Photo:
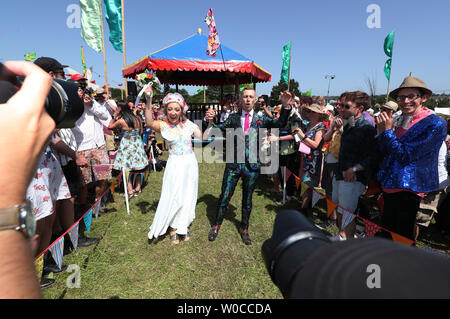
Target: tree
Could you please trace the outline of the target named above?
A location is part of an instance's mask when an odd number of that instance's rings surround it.
[[[270,96],[270,104],[271,106],[275,106],[281,103],[279,99],[281,92],[285,91],[288,89],[288,85],[283,81],[282,82],[281,78],[277,85],[273,86],[272,89]],[[299,83],[294,79],[290,79],[290,86],[289,88],[292,93],[296,96],[300,96],[301,95],[299,87]]]

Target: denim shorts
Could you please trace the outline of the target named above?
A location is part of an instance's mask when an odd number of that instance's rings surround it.
[[[359,197],[365,192],[366,186],[360,182],[357,181],[353,182],[347,182],[343,180],[337,181],[335,177],[333,177],[333,181],[332,200],[334,203],[347,210],[354,213],[358,205]],[[337,212],[340,212],[339,207]]]

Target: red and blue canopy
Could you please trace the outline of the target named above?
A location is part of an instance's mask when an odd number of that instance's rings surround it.
[[[208,37],[198,33],[159,51],[155,52],[128,66],[122,70],[123,77],[128,78],[133,78],[138,74],[148,70],[153,70],[156,74],[161,83],[185,85],[231,85],[249,83],[267,82],[271,80],[271,74],[259,66],[250,59],[231,49],[225,46],[221,45],[221,50],[218,51],[216,57],[206,55],[206,50]]]

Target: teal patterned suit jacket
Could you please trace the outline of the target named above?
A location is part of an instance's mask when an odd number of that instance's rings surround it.
[[[259,157],[259,146],[258,142],[260,141],[259,130],[261,128],[282,128],[286,126],[290,112],[290,109],[286,109],[282,108],[279,118],[275,120],[269,117],[265,112],[261,115],[258,115],[254,110],[253,118],[249,130],[248,135],[244,137],[244,131],[241,124],[241,119],[242,111],[230,115],[225,122],[218,124],[214,124],[214,126],[222,131],[228,142],[230,139],[234,139],[233,144],[233,162],[227,162],[226,167],[232,169],[236,168],[243,161],[238,161],[239,158],[237,153],[239,149],[238,145],[245,145],[245,162],[251,170],[255,171],[259,170],[261,165]],[[226,131],[231,128],[235,130]],[[252,152],[251,150],[256,150],[256,152]],[[228,153],[231,150],[227,150]],[[256,155],[256,159],[253,155]]]

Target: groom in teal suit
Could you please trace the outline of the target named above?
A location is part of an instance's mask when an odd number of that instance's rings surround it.
[[[243,241],[246,245],[251,245],[251,241],[248,233],[249,221],[252,205],[252,198],[261,165],[257,154],[260,128],[281,128],[285,126],[295,97],[290,92],[284,92],[280,95],[283,106],[280,116],[277,120],[270,118],[266,113],[259,115],[254,111],[254,107],[256,100],[256,91],[252,88],[248,87],[243,90],[241,100],[241,110],[237,113],[231,114],[225,122],[217,125],[213,123],[215,112],[213,109],[209,109],[206,114],[206,119],[209,123],[208,130],[212,127],[218,128],[223,132],[230,133],[230,128],[233,135],[227,135],[227,139],[232,138],[238,143],[233,143],[233,159],[229,160],[227,156],[227,163],[224,171],[221,194],[217,206],[215,223],[211,229],[208,238],[210,241],[214,241],[218,234],[220,228],[228,205],[232,197],[239,178],[243,179],[242,217],[240,233]],[[228,148],[227,155],[230,151]]]

